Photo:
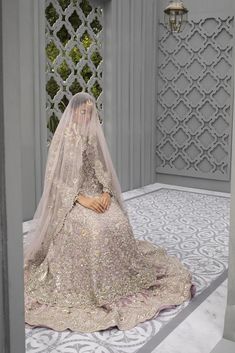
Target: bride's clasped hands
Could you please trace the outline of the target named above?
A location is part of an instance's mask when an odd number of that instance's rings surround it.
[[[77,196],[75,202],[78,202],[83,206],[91,209],[97,213],[102,213],[106,211],[109,207],[111,203],[111,197],[109,193],[107,192],[103,192],[100,197],[95,197],[87,196],[80,194]]]

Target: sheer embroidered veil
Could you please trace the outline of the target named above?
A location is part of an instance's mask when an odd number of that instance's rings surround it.
[[[43,192],[32,221],[32,225],[25,238],[24,245],[24,266],[25,268],[32,263],[39,264],[43,261],[47,253],[49,245],[63,225],[65,218],[68,213],[74,206],[74,200],[79,191],[83,181],[81,170],[83,162],[83,151],[87,148],[94,158],[97,168],[102,171],[104,183],[108,183],[113,195],[117,200],[124,213],[128,215],[121,192],[120,184],[111,159],[109,151],[99,119],[95,99],[89,94],[85,92],[81,92],[74,95],[69,102],[60,120],[53,137],[49,148],[44,180]]]

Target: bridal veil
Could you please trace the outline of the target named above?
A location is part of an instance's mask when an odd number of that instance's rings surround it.
[[[94,98],[86,92],[79,92],[72,97],[67,106],[60,120],[53,137],[49,148],[44,180],[43,192],[32,221],[32,225],[26,236],[24,244],[24,268],[36,259],[40,263],[45,259],[49,245],[52,240],[60,230],[68,213],[74,206],[74,200],[80,189],[83,181],[81,175],[81,170],[83,163],[83,151],[88,147],[90,152],[94,154],[95,162],[102,172],[105,180],[109,180],[113,195],[117,200],[124,213],[127,214],[122,195],[120,184],[111,159],[109,151],[100,122]]]

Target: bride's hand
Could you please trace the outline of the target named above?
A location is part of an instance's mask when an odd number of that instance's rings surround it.
[[[109,193],[107,192],[103,192],[100,198],[100,199],[102,203],[105,208],[105,210],[108,209],[111,203],[111,197]]]
[[[85,207],[89,208],[98,213],[103,213],[105,210],[105,208],[102,203],[101,198],[89,197],[90,196],[79,195],[79,197],[77,197],[77,201],[82,205]]]

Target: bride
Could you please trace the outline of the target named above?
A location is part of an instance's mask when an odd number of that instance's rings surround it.
[[[164,248],[158,247],[147,241],[135,239],[124,203],[118,178],[112,163],[98,115],[94,98],[86,92],[79,92],[72,97],[61,118],[50,145],[45,174],[43,193],[32,221],[32,227],[26,236],[24,244],[25,319],[28,325],[48,327],[58,331],[67,330],[85,332],[92,332],[116,326],[121,330],[131,329],[139,323],[154,317],[163,309],[174,307],[193,297],[196,292],[190,271],[174,256],[169,256]]]

